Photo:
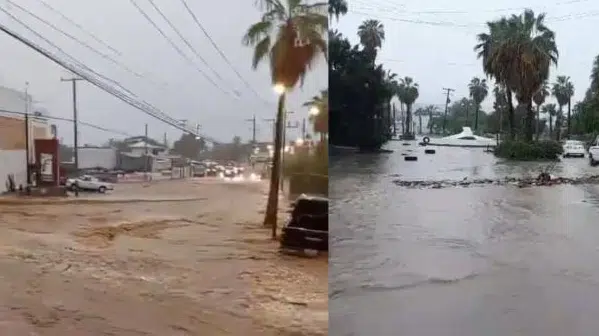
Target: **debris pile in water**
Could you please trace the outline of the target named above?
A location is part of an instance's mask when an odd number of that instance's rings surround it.
[[[579,184],[599,184],[599,175],[586,176],[570,178],[566,177],[552,177],[548,174],[544,172],[535,178],[531,177],[524,177],[520,178],[512,177],[507,177],[500,179],[468,179],[467,177],[462,180],[405,180],[397,179],[392,182],[399,186],[414,189],[439,189],[451,187],[467,187],[474,186],[497,185],[501,186],[512,185],[521,188],[537,186],[550,186],[568,184],[574,185]]]

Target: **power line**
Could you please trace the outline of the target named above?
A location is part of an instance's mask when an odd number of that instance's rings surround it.
[[[216,88],[228,95],[230,95],[230,93],[221,88],[218,84],[193,62],[193,60],[186,55],[166,34],[148,15],[136,2],[135,0],[130,0],[130,2],[147,21],[158,31],[163,38],[167,40],[171,46],[175,49],[178,54],[182,57],[191,65],[207,80]]]
[[[380,6],[381,9],[385,9],[386,13],[387,11],[392,10],[402,14],[414,14],[418,15],[423,14],[462,14],[485,13],[496,13],[507,12],[522,11],[526,9],[529,9],[533,6],[521,7],[513,7],[501,8],[478,10],[459,10],[451,9],[429,10],[425,10],[413,11],[402,9],[406,7],[401,4],[394,4],[389,7]],[[560,6],[572,4],[588,2],[590,0],[570,0],[566,1],[560,1],[549,5]],[[375,8],[369,5],[373,3],[368,3],[357,1],[361,4],[370,6],[370,8]]]
[[[153,0],[147,0],[152,6],[167,23],[180,38],[188,47],[212,72],[217,78],[223,81],[222,77],[218,73],[218,72],[213,69],[201,55],[193,46],[182,34],[166,16],[155,3]]]
[[[442,27],[467,28],[481,28],[486,26],[486,23],[481,22],[475,23],[462,24],[450,21],[435,21],[415,19],[408,19],[395,17],[383,16],[362,11],[356,10],[350,10],[349,12],[377,19],[408,23]],[[587,12],[571,13],[564,15],[551,17],[547,17],[547,22],[561,22],[599,16],[599,11]]]
[[[122,53],[105,42],[99,38],[94,34],[86,30],[79,24],[74,21],[56,9],[43,0],[36,0],[39,2],[51,11],[60,16],[65,20],[81,30],[91,37],[99,43],[103,45],[112,51],[119,56],[122,56]]]
[[[101,126],[87,122],[82,121],[78,120],[78,123],[82,125],[102,131],[109,133],[121,135],[131,137],[131,135],[122,131],[112,129]],[[61,121],[69,122],[73,122],[76,120],[72,119],[59,117],[44,115],[29,114],[29,118],[36,119],[45,119]],[[8,114],[12,114],[24,116],[26,113],[14,111],[0,109],[0,115],[3,113]]]
[[[213,143],[219,143],[215,139],[198,134],[197,131],[183,125],[176,119],[171,117],[144,101],[140,101],[128,96],[88,74],[84,74],[87,71],[94,74],[98,74],[88,67],[75,60],[83,69],[83,71],[63,60],[59,57],[28,39],[21,35],[13,31],[4,25],[0,23],[0,30],[44,56],[57,64],[79,76],[82,77],[95,86],[117,98],[131,106],[155,118],[180,130],[193,135],[200,136]],[[25,24],[13,17],[18,23]],[[63,52],[68,58],[74,58]],[[8,14],[4,9],[0,8],[3,11]],[[41,36],[38,32],[37,36]]]
[[[233,65],[230,61],[218,46],[215,42],[211,36],[201,23],[196,15],[192,9],[191,9],[186,0],[180,0],[196,24],[208,39],[212,45],[217,51],[221,57],[229,66],[246,87],[259,99],[269,105],[274,104],[271,102],[269,102],[263,99],[258,93],[239,72]]]
[[[47,26],[79,44],[83,46],[94,53],[118,66],[122,69],[132,74],[137,77],[143,79],[150,80],[143,75],[131,69],[125,65],[106,54],[99,51],[90,45],[74,36],[62,30],[56,26],[41,17],[21,6],[17,4],[10,0],[5,0],[8,4],[13,6],[26,13]]]
[[[128,93],[135,96],[132,92],[124,88],[120,83],[98,73],[89,68],[78,61],[73,57],[61,51],[62,49],[52,42],[37,32],[28,25],[23,22],[9,12],[5,9],[0,7],[0,11],[4,13],[25,28],[35,35],[39,38],[43,40],[51,46],[60,51],[70,59],[73,63],[78,65],[94,74],[99,77],[107,81],[112,83]]]

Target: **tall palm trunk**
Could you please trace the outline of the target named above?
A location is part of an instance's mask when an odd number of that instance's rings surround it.
[[[405,134],[411,134],[412,119],[411,110],[411,104],[406,104],[406,108],[405,123],[406,123]]]
[[[475,113],[475,119],[474,130],[476,131],[478,130],[479,114],[480,104],[478,103],[476,104]]]
[[[429,130],[429,134],[433,134],[433,116],[432,112],[429,112],[429,117],[428,124]]]
[[[277,230],[278,200],[281,175],[281,158],[283,146],[283,127],[284,109],[286,94],[284,93],[279,96],[276,120],[274,151],[269,192],[266,211],[263,226],[271,226],[272,230],[272,238],[276,240]]]
[[[539,141],[540,133],[540,110],[541,106],[537,104],[536,109],[536,115],[535,140],[538,141]]]
[[[549,139],[552,139],[553,135],[553,118],[551,114],[549,114]]]
[[[419,134],[420,134],[424,133],[422,131],[422,115],[420,114],[418,115],[419,121]]]
[[[525,141],[528,142],[532,142],[533,140],[535,128],[534,127],[535,114],[532,108],[532,100],[528,99],[526,103],[526,107],[525,124]]]
[[[563,107],[561,104],[559,107],[558,114],[556,117],[556,123],[555,128],[556,140],[559,141],[561,140],[561,129],[562,123]]]
[[[567,139],[569,139],[571,134],[571,97],[568,101],[567,121]]]
[[[509,134],[509,139],[514,141],[516,136],[515,113],[512,98],[512,91],[508,88],[506,88],[506,97],[508,105],[508,112]]]

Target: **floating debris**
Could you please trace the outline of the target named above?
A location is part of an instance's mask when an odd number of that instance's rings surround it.
[[[569,184],[569,185],[588,184],[599,184],[599,175],[586,176],[570,178],[566,177],[552,177],[544,171],[537,178],[527,177],[518,178],[514,177],[507,177],[500,179],[468,179],[467,177],[461,180],[405,180],[397,179],[393,181],[396,185],[407,188],[416,189],[439,189],[453,187],[460,187],[481,186],[494,185],[503,186],[510,185],[522,188],[537,186],[551,186]]]

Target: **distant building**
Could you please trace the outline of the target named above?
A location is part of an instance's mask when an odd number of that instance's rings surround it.
[[[26,129],[23,115],[28,108],[32,99],[30,95],[26,95],[22,92],[10,88],[0,87],[0,193],[6,189],[6,181],[9,175],[14,175],[14,180],[16,185],[25,185],[27,180],[26,175],[27,167],[26,152]],[[52,130],[52,126],[40,113],[32,114],[29,117],[28,134],[29,132],[29,163],[35,163],[35,156],[34,139],[48,139],[53,137]]]

